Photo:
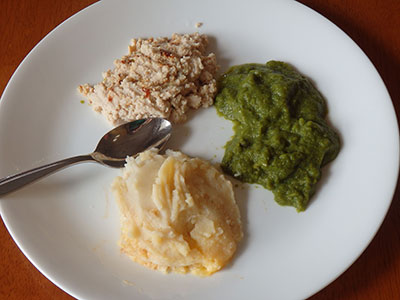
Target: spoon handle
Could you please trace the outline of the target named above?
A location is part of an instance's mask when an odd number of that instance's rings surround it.
[[[82,155],[74,157],[65,159],[55,162],[39,167],[14,175],[8,176],[4,178],[0,179],[0,196],[6,194],[22,187],[45,176],[70,165],[73,164],[86,161],[95,161],[91,155]]]

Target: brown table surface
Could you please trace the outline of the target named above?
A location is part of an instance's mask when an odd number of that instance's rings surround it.
[[[360,46],[375,66],[383,79],[391,96],[398,119],[400,111],[400,0],[301,0],[301,2],[319,12],[341,28]],[[400,191],[398,183],[392,205],[382,226],[370,245],[357,261],[342,275],[327,287],[309,299],[311,300],[336,299],[389,299],[400,299],[400,206],[399,202]],[[0,92],[2,92],[11,76],[24,57],[45,35],[64,20],[95,1],[88,0],[0,0]],[[0,227],[0,299],[73,299],[45,278],[25,257],[10,237],[2,221]]]

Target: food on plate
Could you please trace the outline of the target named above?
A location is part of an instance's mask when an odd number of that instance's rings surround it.
[[[241,180],[247,182],[260,184],[273,192],[277,203],[294,207],[299,211],[305,211],[310,198],[315,191],[317,183],[321,176],[321,168],[335,158],[339,152],[340,146],[338,135],[326,122],[327,108],[325,100],[309,80],[298,72],[291,66],[285,63],[276,61],[271,61],[265,64],[247,64],[231,67],[221,78],[219,82],[219,91],[215,101],[216,110],[226,118],[232,121],[235,134],[225,146],[225,152],[222,163],[223,170]]]
[[[235,201],[232,185],[223,174],[209,163],[198,158],[191,158],[181,153],[168,150],[165,155],[158,154],[156,150],[149,150],[142,153],[136,158],[129,157],[122,175],[116,178],[113,183],[112,188],[117,200],[121,214],[121,231],[120,244],[121,250],[133,260],[149,268],[165,272],[190,273],[202,276],[210,275],[219,270],[229,262],[236,251],[237,245],[243,236],[239,210]]]
[[[166,118],[175,123],[184,122],[187,118],[186,114],[189,109],[196,109],[212,105],[217,90],[215,77],[217,69],[216,56],[212,53],[206,55],[206,48],[208,44],[207,36],[199,33],[191,34],[173,34],[171,38],[164,37],[160,38],[133,39],[129,47],[129,54],[124,56],[120,59],[115,60],[113,70],[109,70],[104,73],[102,82],[94,85],[86,84],[80,85],[78,89],[88,100],[93,109],[102,114],[114,125],[138,119],[153,117],[159,117]]]

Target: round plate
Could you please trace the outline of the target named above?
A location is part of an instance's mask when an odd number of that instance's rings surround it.
[[[254,186],[237,187],[236,193],[244,225],[245,237],[232,263],[211,277],[201,278],[189,275],[163,274],[145,268],[131,261],[119,252],[117,241],[119,237],[119,219],[118,210],[109,188],[112,180],[121,171],[94,164],[83,164],[71,167],[12,194],[1,197],[1,215],[8,229],[21,250],[41,272],[62,289],[79,299],[225,299],[295,299],[306,298],[324,287],[349,267],[368,245],[382,222],[392,199],[399,165],[399,136],[396,119],[390,98],[381,79],[371,63],[355,43],[334,25],[313,11],[293,1],[191,1],[181,0],[159,1],[102,1],[82,11],[59,26],[34,48],[14,74],[0,101],[0,177],[59,159],[92,151],[100,137],[112,127],[88,106],[80,103],[81,97],[76,90],[79,84],[101,81],[101,72],[112,67],[113,60],[126,54],[131,37],[170,36],[173,32],[184,33],[199,31],[210,36],[210,50],[215,52],[222,71],[229,66],[249,62],[264,62],[274,59],[288,62],[310,78],[325,97],[329,107],[329,120],[341,135],[342,149],[337,159],[326,168],[317,192],[305,213],[297,213],[293,208],[277,206],[270,191]],[[175,127],[170,147],[188,154],[219,162],[223,154],[223,146],[232,134],[231,124],[216,115],[214,108],[192,112],[188,123]],[[203,22],[203,27],[195,28],[196,22]]]

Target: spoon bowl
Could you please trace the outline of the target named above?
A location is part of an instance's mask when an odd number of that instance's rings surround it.
[[[161,118],[151,118],[138,120],[121,125],[111,130],[102,137],[93,153],[86,155],[77,156],[62,160],[17,174],[0,179],[0,196],[16,190],[45,176],[70,165],[82,162],[94,161],[107,166],[118,168],[123,167],[127,156],[134,156],[148,149],[156,147],[162,149],[170,138],[171,134],[172,126],[170,122]]]
[[[142,119],[124,124],[117,127],[105,134],[98,144],[95,150],[91,155],[94,160],[105,165],[119,168],[124,166],[126,157],[129,156],[134,156],[150,148],[156,147],[161,149],[169,139],[171,134],[172,126],[170,122],[161,118],[154,118],[152,119]]]

